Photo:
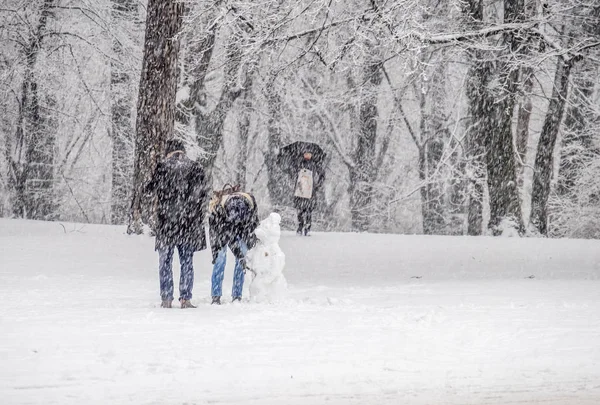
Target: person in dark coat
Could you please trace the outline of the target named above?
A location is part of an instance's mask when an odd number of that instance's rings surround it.
[[[259,224],[257,204],[255,198],[251,194],[240,191],[239,186],[214,192],[213,197],[209,205],[209,231],[213,262],[212,285],[211,292],[213,304],[221,304],[220,299],[222,295],[222,285],[226,263],[227,247],[229,247],[236,259],[232,292],[232,301],[241,301],[246,265],[245,258],[247,251],[256,245],[256,239],[254,232]]]
[[[167,141],[165,158],[158,165],[152,179],[145,189],[147,193],[155,192],[158,200],[156,216],[157,216],[155,249],[159,254],[159,266],[160,292],[163,308],[171,308],[173,297],[173,281],[172,264],[174,249],[178,250],[181,268],[179,287],[181,308],[194,308],[191,302],[194,278],[193,259],[194,252],[206,249],[206,241],[204,227],[205,210],[202,203],[206,200],[206,193],[204,185],[205,179],[204,171],[200,165],[186,156],[184,145],[180,140],[173,139]]]
[[[316,207],[317,203],[317,193],[322,186],[325,179],[325,174],[323,168],[312,160],[312,154],[307,152],[303,156],[297,163],[295,167],[296,184],[293,203],[298,212],[297,216],[298,222],[297,234],[307,236],[310,231],[312,223],[312,213]]]

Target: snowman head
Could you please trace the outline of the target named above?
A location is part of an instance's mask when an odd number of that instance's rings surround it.
[[[268,244],[278,243],[280,236],[280,228],[281,216],[276,213],[272,213],[262,221],[259,227],[255,232],[257,236],[263,243]]]
[[[277,213],[271,213],[267,218],[273,226],[279,226],[279,225],[281,221],[281,216]]]

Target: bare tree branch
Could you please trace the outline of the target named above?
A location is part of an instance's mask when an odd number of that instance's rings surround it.
[[[401,101],[396,93],[396,91],[392,84],[391,80],[388,73],[383,64],[382,63],[381,67],[387,82],[392,92],[395,104],[410,134],[418,149],[420,149],[423,147],[423,143],[419,140],[410,123],[407,118],[402,106]]]

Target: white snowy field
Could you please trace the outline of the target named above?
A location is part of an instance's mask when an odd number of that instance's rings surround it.
[[[224,288],[226,305],[210,306],[210,261],[208,251],[195,254],[196,281],[193,300],[198,309],[159,309],[157,257],[151,237],[126,235],[121,227],[0,220],[0,404],[181,404],[303,404],[428,404],[566,404],[600,404],[600,241],[411,236],[317,233],[307,238],[284,232],[280,243],[288,261],[284,273],[290,285],[286,300],[276,303],[229,303],[233,261],[228,262]],[[176,290],[179,274],[175,259]]]

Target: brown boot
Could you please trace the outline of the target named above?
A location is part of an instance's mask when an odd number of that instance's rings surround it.
[[[172,308],[172,300],[162,300],[161,307],[162,308]]]
[[[196,308],[196,306],[192,305],[191,301],[189,300],[181,299],[180,301],[182,310],[183,309],[190,308]]]

